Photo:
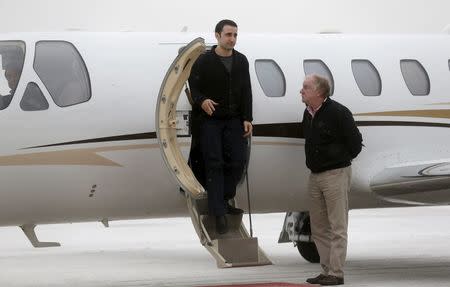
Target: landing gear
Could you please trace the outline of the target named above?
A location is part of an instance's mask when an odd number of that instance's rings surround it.
[[[317,250],[316,246],[314,242],[298,242],[297,244],[297,248],[302,257],[306,260],[311,263],[319,263],[320,261],[320,257]]]
[[[284,225],[278,243],[289,242],[293,242],[304,259],[312,263],[320,263],[320,258],[316,246],[311,237],[310,217],[308,212],[287,212],[286,215]]]
[[[319,263],[320,261],[320,257],[317,250],[315,243],[314,243],[311,238],[308,242],[302,241],[297,241],[297,248],[299,252],[303,258],[311,263]],[[310,218],[309,215],[303,220],[303,225],[300,231],[300,234],[304,235],[308,235],[309,239],[311,237]]]

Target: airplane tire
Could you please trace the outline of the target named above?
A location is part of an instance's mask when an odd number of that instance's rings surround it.
[[[297,242],[297,247],[299,252],[304,259],[311,263],[319,263],[320,261],[320,257],[318,253],[317,248],[314,242]],[[311,235],[310,219],[309,215],[305,220],[300,232],[302,234]]]
[[[314,242],[298,242],[297,245],[298,250],[302,257],[306,260],[311,263],[319,263],[320,261],[320,257],[317,250],[316,246]]]

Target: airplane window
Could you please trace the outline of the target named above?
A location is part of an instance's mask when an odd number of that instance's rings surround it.
[[[264,92],[267,97],[284,97],[286,90],[286,81],[283,73],[281,69],[275,61],[270,59],[257,59],[255,62],[255,68],[258,80]]]
[[[43,94],[41,90],[36,83],[32,82],[29,82],[24,93],[24,95],[21,100],[20,105],[21,109],[25,111],[32,111],[45,110],[49,108],[49,106],[48,102]]]
[[[370,61],[366,60],[353,60],[351,62],[353,74],[357,84],[363,95],[368,96],[378,96],[381,94],[382,86],[380,75],[375,67]]]
[[[303,64],[304,68],[305,76],[308,75],[313,74],[317,74],[328,79],[330,83],[330,96],[333,95],[334,91],[334,80],[330,70],[329,69],[325,63],[321,60],[315,59],[311,59],[313,60],[304,60]]]
[[[14,95],[19,82],[20,77],[22,73],[24,63],[25,53],[25,43],[20,41],[0,41],[0,110],[2,110],[8,107]]]
[[[406,84],[411,93],[416,96],[424,96],[430,94],[430,80],[428,75],[421,63],[416,60],[405,59],[400,61],[401,71]]]
[[[74,45],[68,42],[60,41],[41,41],[36,43],[36,49],[34,63],[33,67],[49,92],[55,104],[61,107],[69,106],[85,102],[89,100],[91,96],[91,88],[89,75],[83,60]]]

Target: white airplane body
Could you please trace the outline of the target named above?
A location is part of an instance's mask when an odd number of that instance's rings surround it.
[[[166,72],[181,48],[200,35],[184,33],[71,33],[17,33],[0,35],[0,45],[6,41],[22,41],[26,48],[24,65],[17,88],[10,104],[0,112],[0,126],[3,133],[0,149],[0,226],[19,226],[39,224],[182,216],[187,215],[186,201],[163,158],[156,134],[155,115],[159,91]],[[359,35],[326,34],[322,35],[240,35],[237,47],[249,60],[253,94],[253,112],[255,131],[252,141],[250,164],[248,170],[252,213],[308,211],[307,181],[309,172],[305,165],[303,138],[274,132],[266,133],[261,127],[272,124],[279,132],[285,124],[301,123],[304,106],[298,93],[305,74],[303,61],[319,59],[327,65],[334,78],[334,99],[347,106],[353,113],[364,140],[363,152],[352,162],[353,182],[350,194],[350,208],[368,208],[430,204],[448,204],[450,200],[450,96],[450,39],[448,35],[369,36]],[[36,44],[42,41],[64,41],[73,44],[84,62],[89,76],[91,95],[87,101],[63,107],[57,105],[34,67]],[[286,86],[284,97],[269,97],[265,95],[255,71],[255,60],[274,60],[284,74]],[[368,59],[379,72],[382,88],[380,96],[363,96],[352,72],[352,60]],[[422,64],[430,79],[429,95],[412,95],[403,78],[400,63],[404,59],[414,59]],[[21,107],[21,99],[29,82],[35,82],[48,102],[48,110],[24,111]],[[237,204],[246,209],[246,191],[244,183],[238,190]],[[186,156],[189,150],[190,138],[180,138],[180,146]],[[191,110],[188,101],[181,96],[178,110]],[[214,44],[213,35],[207,35],[205,43]]]

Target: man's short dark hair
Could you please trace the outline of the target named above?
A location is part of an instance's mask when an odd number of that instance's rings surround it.
[[[215,32],[220,34],[223,30],[223,27],[227,25],[238,28],[237,27],[237,25],[234,21],[227,19],[225,19],[218,22],[215,28]]]

